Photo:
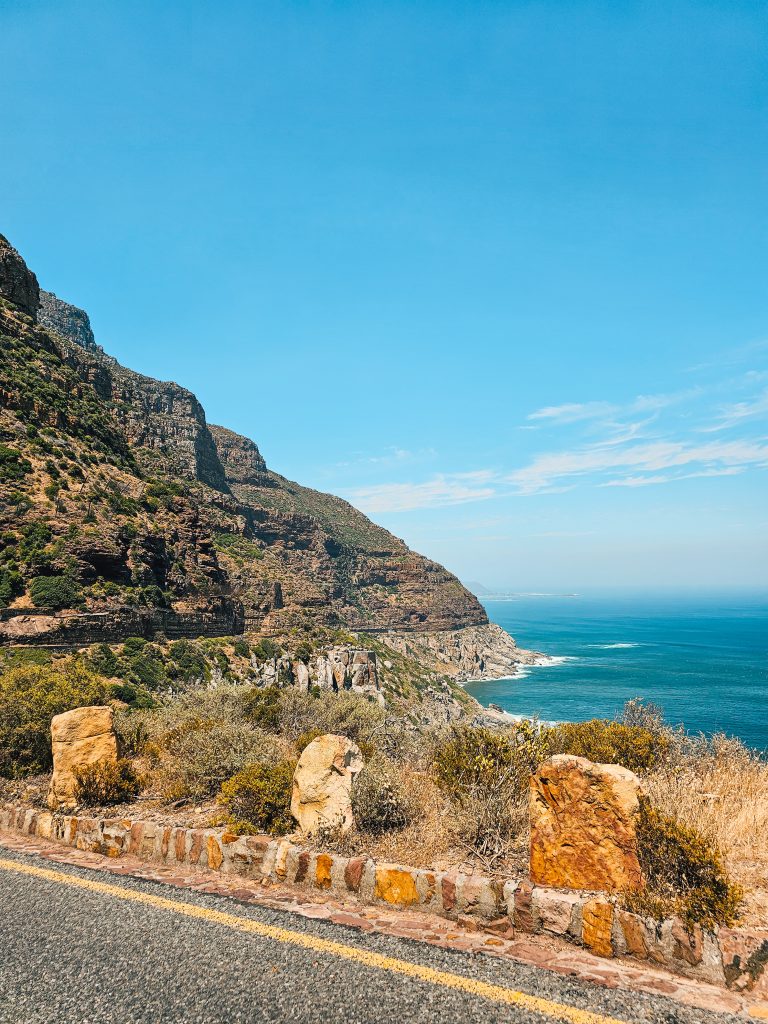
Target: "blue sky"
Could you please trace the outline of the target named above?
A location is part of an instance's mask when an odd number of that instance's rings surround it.
[[[342,494],[417,548],[472,580],[525,591],[610,585],[677,587],[763,585],[768,578],[768,7],[763,3],[481,2],[221,3],[0,2],[3,67],[3,157],[0,163],[0,229],[18,246],[45,286],[89,310],[99,341],[127,365],[193,388],[214,421],[253,436],[273,468],[305,483]]]

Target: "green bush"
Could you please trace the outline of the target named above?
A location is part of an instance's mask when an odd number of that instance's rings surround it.
[[[10,604],[13,599],[23,593],[24,588],[23,579],[20,573],[13,569],[5,568],[0,571],[0,607]]]
[[[245,712],[249,719],[262,728],[270,732],[279,732],[281,724],[281,691],[279,687],[271,686],[265,688],[253,687],[246,694],[244,698],[244,706]]]
[[[210,672],[204,655],[190,640],[181,640],[171,643],[169,651],[170,660],[168,666],[168,673],[170,677],[183,683],[191,683],[198,680],[205,681],[209,676]]]
[[[486,788],[494,788],[502,774],[519,792],[527,788],[530,775],[549,753],[545,734],[534,723],[522,722],[512,731],[501,733],[482,727],[458,725],[453,727],[449,735],[437,744],[433,752],[433,767],[436,780],[442,790],[459,799],[465,792]]]
[[[689,927],[697,923],[707,928],[734,924],[743,898],[743,889],[729,880],[719,852],[696,831],[677,822],[650,806],[647,800],[642,800],[637,831],[640,864],[646,881],[646,890],[625,895],[626,905],[635,912],[659,918],[675,915],[681,917]]]
[[[272,765],[258,763],[249,765],[223,784],[218,799],[228,812],[230,826],[237,831],[254,833],[261,831],[274,835],[281,835],[291,830],[294,824],[290,811],[293,775],[295,770],[295,761],[284,760]]]
[[[282,648],[278,643],[268,638],[262,638],[253,645],[252,650],[253,654],[260,663],[278,657],[282,654]]]
[[[75,797],[79,803],[89,806],[102,806],[130,801],[138,795],[142,787],[141,779],[128,758],[121,758],[115,762],[101,761],[73,769],[75,779]]]
[[[0,443],[0,480],[4,481],[19,480],[31,472],[32,467],[29,461],[21,456],[19,451]]]
[[[437,784],[453,803],[454,827],[460,842],[490,870],[494,870],[525,831],[527,820],[527,793],[531,772],[546,755],[546,747],[540,730],[533,723],[522,723],[516,730],[503,733],[480,727],[457,725],[435,747],[432,755],[433,771]]]
[[[309,744],[315,739],[324,734],[323,730],[318,728],[313,728],[302,733],[295,739],[295,744],[299,756]]]
[[[285,757],[286,744],[257,727],[244,716],[242,701],[242,687],[222,687],[208,691],[195,691],[183,694],[158,711],[139,714],[148,733],[147,740],[159,756],[158,783],[166,800],[200,799],[215,795],[223,783],[251,763],[277,761]]]
[[[140,650],[125,657],[126,678],[130,682],[151,690],[157,689],[166,682],[167,678],[164,659],[161,650],[153,644],[146,643]]]
[[[242,637],[238,637],[234,640],[233,647],[233,651],[236,656],[243,658],[249,658],[251,654],[250,644]]]
[[[32,579],[29,588],[30,596],[34,606],[45,610],[54,611],[75,607],[81,602],[81,589],[78,583],[69,576],[63,575],[61,576],[38,576]]]
[[[264,553],[257,543],[238,534],[217,531],[213,535],[213,543],[216,550],[228,554],[237,564],[242,565],[250,561],[263,559]]]
[[[313,647],[311,643],[307,641],[300,641],[296,647],[295,654],[296,659],[306,664],[308,664],[312,657],[313,653]]]
[[[108,644],[103,643],[92,646],[88,653],[88,659],[94,671],[104,676],[109,677],[114,676],[118,670],[119,662],[117,656]]]
[[[0,675],[0,776],[13,777],[49,770],[52,765],[50,733],[50,723],[53,716],[78,707],[104,703],[112,695],[108,683],[90,670],[83,659],[72,658],[49,665],[30,665],[12,668]]]
[[[513,747],[508,737],[483,728],[468,726],[455,726],[452,730],[450,736],[436,747],[433,756],[435,776],[440,788],[453,795],[459,795],[461,790],[470,786],[487,784],[494,780],[501,770],[511,767],[514,757]]]
[[[670,751],[671,741],[666,733],[651,730],[640,725],[627,725],[621,722],[594,719],[589,721],[563,723],[547,731],[546,738],[550,754],[562,753],[585,757],[594,762],[621,765],[638,774],[644,774],[665,761]]]

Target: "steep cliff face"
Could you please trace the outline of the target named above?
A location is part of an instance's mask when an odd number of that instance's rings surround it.
[[[37,278],[28,268],[19,254],[2,234],[0,236],[0,294],[25,314],[33,318],[37,316],[40,294]]]
[[[61,300],[53,293],[41,290],[37,317],[39,325],[53,333],[70,339],[86,350],[95,352],[97,348],[95,340],[88,315],[83,311]]]
[[[445,568],[417,554],[343,500],[303,487],[270,471],[254,442],[221,427],[209,427],[197,397],[177,384],[154,381],[121,366],[97,346],[86,314],[45,291],[41,301],[35,278],[7,242],[0,245],[0,329],[4,359],[0,371],[0,440],[5,478],[0,478],[0,528],[4,533],[0,555],[0,638],[22,642],[28,635],[64,643],[69,638],[122,639],[127,628],[150,634],[155,628],[174,635],[237,633],[244,628],[274,634],[326,624],[371,633],[394,630],[404,633],[456,630],[488,623],[482,606]]]

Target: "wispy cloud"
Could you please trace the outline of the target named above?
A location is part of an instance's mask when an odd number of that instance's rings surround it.
[[[611,416],[618,410],[617,406],[604,402],[588,402],[586,403],[568,403],[555,406],[547,406],[537,410],[527,416],[527,420],[547,420],[555,423],[566,424],[598,418]]]
[[[632,476],[610,480],[598,485],[602,487],[640,487],[650,485],[668,483],[686,479],[729,476],[737,475],[745,471],[746,466],[728,466],[730,467],[712,468],[696,472],[646,476]]]
[[[768,387],[763,392],[752,399],[735,403],[722,407],[715,423],[701,429],[701,432],[709,433],[721,431],[742,425],[746,421],[762,416],[768,416]]]
[[[643,415],[656,412],[682,401],[686,398],[698,393],[698,389],[687,389],[679,392],[639,395],[626,403],[613,403],[605,401],[593,401],[568,403],[543,407],[527,415],[527,421],[543,421],[558,425],[563,425],[598,420],[608,423],[615,422],[626,416]]]
[[[496,490],[492,483],[496,475],[490,470],[481,470],[465,473],[436,475],[427,481],[419,482],[381,484],[348,491],[346,495],[352,503],[364,511],[372,514],[442,507],[489,499],[495,496]]]
[[[594,476],[626,470],[636,477],[640,474],[659,474],[659,471],[695,466],[709,475],[716,471],[768,466],[768,444],[750,441],[722,441],[694,444],[677,441],[657,441],[652,443],[632,444],[623,446],[595,445],[574,450],[543,454],[534,458],[530,464],[510,474],[508,478],[520,494],[539,493],[573,479],[590,475]],[[666,476],[662,479],[646,480],[651,483],[671,482],[676,476]],[[642,486],[643,482],[634,482],[624,486]]]
[[[432,448],[427,448],[412,450],[393,445],[386,448],[381,452],[375,454],[355,453],[352,457],[336,463],[336,467],[340,468],[364,465],[375,465],[379,466],[396,465],[420,461],[434,457],[438,453]]]

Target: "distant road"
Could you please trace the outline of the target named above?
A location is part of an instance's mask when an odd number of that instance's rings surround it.
[[[326,1024],[426,1024],[433,1022],[567,1021],[571,1024],[612,1024],[616,1021],[704,1024],[738,1019],[685,1008],[662,998],[598,988],[549,972],[484,956],[479,957],[383,935],[370,934],[224,898],[179,890],[129,877],[107,882],[104,874],[14,853],[0,846],[0,1024],[235,1024],[266,1021],[319,1022]]]

